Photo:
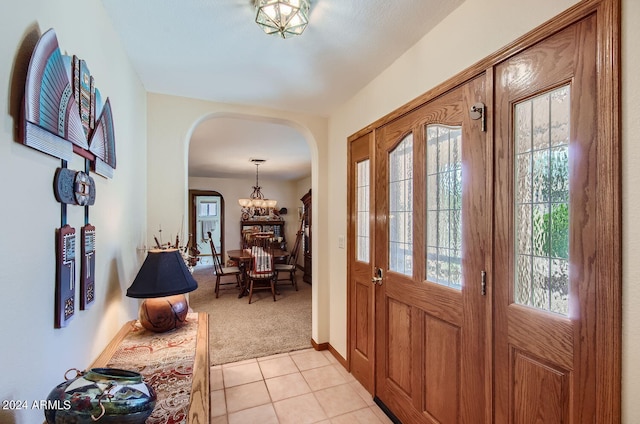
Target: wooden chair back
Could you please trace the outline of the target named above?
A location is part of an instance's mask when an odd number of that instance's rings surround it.
[[[246,274],[249,284],[249,303],[251,303],[252,296],[255,289],[269,289],[272,293],[273,300],[276,301],[275,281],[277,276],[277,272],[274,263],[273,249],[270,237],[254,237],[252,240],[251,252],[252,256],[252,262],[250,271]]]
[[[216,274],[220,275],[223,273],[221,261],[216,250],[212,237],[211,232],[207,232],[211,249],[213,260],[215,272]]]
[[[298,231],[294,244],[289,257],[287,263],[295,266],[297,263],[299,255],[301,248],[303,233],[302,231]]]
[[[259,275],[273,274],[274,270],[274,262],[271,244],[271,239],[267,237],[254,236],[252,239],[251,252],[253,257],[252,266],[252,272]]]

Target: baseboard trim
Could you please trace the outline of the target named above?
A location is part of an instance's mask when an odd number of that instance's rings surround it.
[[[327,342],[318,344],[312,337],[311,342],[311,344],[314,349],[318,351],[324,350],[328,350],[329,348],[329,343]]]
[[[329,344],[329,348],[328,349],[339,363],[348,371],[349,371],[347,360],[344,358]]]
[[[340,355],[337,351],[331,344],[327,342],[323,343],[317,343],[312,337],[311,342],[312,346],[316,351],[328,350],[343,367],[348,371],[348,367],[347,360]]]

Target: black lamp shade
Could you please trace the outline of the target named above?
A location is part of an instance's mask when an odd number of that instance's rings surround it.
[[[150,250],[142,266],[132,284],[127,291],[127,296],[134,298],[151,298],[169,296],[190,292],[198,288],[197,283],[189,271],[180,253],[177,249],[173,249],[161,250]]]

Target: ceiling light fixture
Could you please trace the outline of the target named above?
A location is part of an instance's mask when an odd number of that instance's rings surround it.
[[[255,22],[261,27],[265,33],[272,35],[280,35],[283,39],[302,34],[308,23],[308,15],[310,7],[310,0],[255,0],[256,12]]]
[[[253,191],[248,198],[242,198],[237,201],[242,208],[243,214],[243,219],[247,219],[251,216],[268,214],[270,209],[276,208],[277,200],[270,199],[266,199],[261,191],[261,188],[259,184],[258,166],[267,161],[264,159],[251,159],[251,162],[256,165],[256,184],[253,188]]]

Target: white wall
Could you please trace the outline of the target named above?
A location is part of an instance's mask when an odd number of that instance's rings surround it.
[[[329,155],[332,159],[324,172],[328,175],[328,207],[332,212],[328,218],[328,244],[319,247],[327,250],[328,263],[320,265],[329,269],[330,293],[330,343],[342,355],[346,355],[346,262],[345,251],[337,247],[338,236],[346,234],[346,182],[347,137],[362,128],[446,80],[576,3],[576,0],[543,0],[534,2],[521,0],[468,0],[384,72],[329,117]],[[640,263],[636,258],[640,245],[640,197],[636,192],[640,183],[640,144],[638,140],[640,132],[640,81],[636,76],[640,67],[640,51],[637,47],[640,31],[637,24],[640,20],[640,3],[636,0],[622,0],[623,32],[622,70],[623,82],[623,143],[623,267],[623,423],[640,423],[640,364],[637,360],[640,355]]]
[[[225,211],[225,228],[224,232],[225,242],[225,250],[237,249],[241,247],[240,225],[241,209],[237,202],[238,198],[246,197],[250,194],[255,183],[255,179],[212,178],[190,177],[188,181],[190,190],[213,190],[218,192],[224,197]],[[284,207],[288,209],[288,214],[280,216],[285,222],[285,236],[289,250],[293,245],[297,228],[297,205],[302,203],[296,197],[296,181],[290,181],[272,180],[261,178],[259,182],[266,197],[278,200],[277,209]],[[225,254],[224,260],[228,259]]]
[[[138,302],[123,296],[142,260],[136,247],[144,243],[146,228],[146,97],[144,89],[132,68],[99,0],[24,0],[17,2],[4,2],[0,16],[0,152],[0,192],[3,198],[0,213],[2,225],[0,240],[0,287],[3,297],[0,309],[0,371],[0,400],[44,400],[52,388],[63,381],[64,372],[73,367],[83,369],[91,363],[125,321],[135,317]],[[96,204],[90,208],[90,221],[96,228],[96,301],[87,311],[77,310],[66,328],[54,330],[55,231],[60,225],[61,209],[53,194],[52,185],[54,173],[60,161],[14,141],[14,128],[18,123],[16,114],[24,92],[25,72],[37,37],[50,28],[54,28],[63,54],[75,54],[86,61],[101,93],[111,101],[116,140],[117,168],[111,181],[92,174],[97,186]],[[0,422],[4,424],[23,423],[43,423],[44,417],[42,410],[7,411],[0,409]],[[76,228],[78,252],[80,228],[84,223],[84,208],[68,205],[68,223]],[[84,162],[76,158],[68,164],[70,169],[84,170]]]

